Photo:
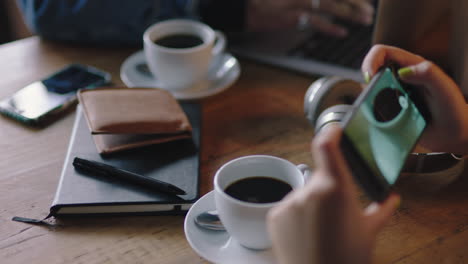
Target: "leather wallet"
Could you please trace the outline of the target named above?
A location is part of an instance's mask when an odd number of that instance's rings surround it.
[[[81,105],[90,130],[99,153],[104,154],[160,143],[191,137],[192,128],[185,113],[182,109],[177,101],[168,91],[155,88],[127,88],[117,87],[112,88],[83,89],[78,92],[78,99]]]

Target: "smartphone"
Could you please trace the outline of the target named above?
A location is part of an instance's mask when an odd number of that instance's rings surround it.
[[[344,117],[343,126],[343,135],[340,143],[340,147],[355,179],[369,197],[376,201],[382,201],[387,197],[398,178],[408,156],[414,147],[427,125],[429,117],[425,108],[413,87],[402,84],[390,68],[386,67],[378,72],[369,85],[357,99],[353,105],[351,111]]]
[[[64,112],[76,103],[76,91],[83,88],[92,88],[105,85],[109,83],[111,78],[109,73],[103,71],[89,66],[78,64],[71,64],[48,77],[44,79],[30,84],[0,102],[0,113],[29,125],[34,125],[39,126],[47,123]]]

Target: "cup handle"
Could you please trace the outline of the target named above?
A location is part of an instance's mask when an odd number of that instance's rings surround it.
[[[226,38],[224,34],[220,31],[215,30],[216,39],[215,44],[212,51],[213,56],[215,57],[222,53],[225,49],[226,43]]]
[[[300,164],[296,166],[301,172],[303,175],[305,181],[307,181],[310,177],[312,174],[312,170],[308,165],[304,164]]]

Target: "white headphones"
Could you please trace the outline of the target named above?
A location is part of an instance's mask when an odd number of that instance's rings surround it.
[[[315,133],[317,133],[325,126],[333,122],[340,122],[351,107],[352,104],[362,91],[362,87],[360,83],[356,81],[336,76],[330,76],[326,77],[323,77],[315,81],[309,86],[304,99],[304,110],[306,117],[315,129]]]

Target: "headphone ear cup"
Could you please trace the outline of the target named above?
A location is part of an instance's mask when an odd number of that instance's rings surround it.
[[[352,107],[352,105],[339,104],[340,105],[335,105],[328,108],[323,111],[319,116],[316,121],[315,126],[315,134],[319,133],[319,131],[329,124],[334,123],[341,122],[344,118],[346,114],[346,113],[350,111]]]
[[[337,76],[329,76],[320,78],[315,81],[309,86],[304,99],[304,110],[306,117],[314,127],[320,114],[326,109],[334,105],[351,105],[362,91],[362,87],[359,82]]]

